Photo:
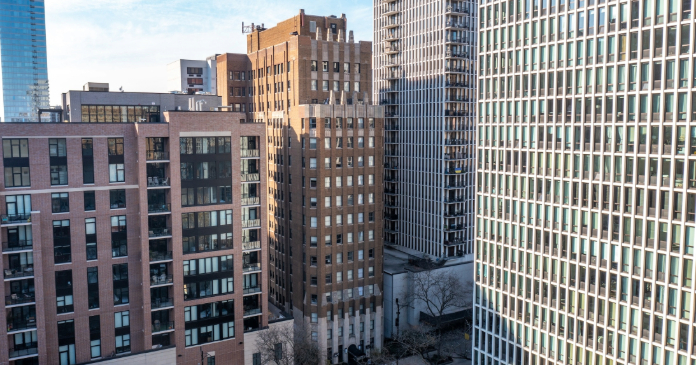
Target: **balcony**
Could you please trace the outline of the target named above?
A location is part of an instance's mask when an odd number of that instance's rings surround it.
[[[174,305],[173,298],[153,298],[151,301],[151,309],[160,309],[164,308],[173,307]]]
[[[260,197],[242,197],[241,202],[243,206],[254,205],[259,205],[260,203]]]
[[[148,214],[162,214],[169,213],[171,212],[171,208],[170,204],[166,204],[156,203],[154,204],[148,204]]]
[[[262,307],[260,301],[260,295],[255,295],[253,296],[248,296],[243,298],[243,306],[244,316],[248,316],[260,314],[262,311]]]
[[[260,283],[253,287],[244,287],[243,290],[243,294],[249,294],[260,293],[261,291],[261,285]]]
[[[169,159],[169,152],[167,151],[148,150],[147,152],[146,150],[146,160],[149,161],[168,161]]]
[[[260,180],[260,174],[258,173],[242,173],[241,176],[241,181],[244,182],[259,182]]]
[[[260,228],[261,224],[261,220],[259,219],[248,219],[242,221],[242,228]]]
[[[243,246],[243,250],[252,250],[261,249],[260,242],[261,241],[243,241],[242,246]]]
[[[16,241],[2,242],[2,249],[4,253],[14,253],[22,251],[33,251],[33,240],[14,240]]]
[[[256,149],[242,149],[240,153],[241,157],[244,158],[256,158],[260,157],[260,150]]]
[[[150,286],[158,286],[172,284],[173,282],[173,275],[171,274],[162,274],[160,275],[153,275],[150,279]]]
[[[27,357],[38,356],[38,342],[33,342],[31,343],[26,343],[17,345],[13,348],[9,348],[9,359],[11,360],[19,358],[23,358]]]
[[[0,215],[0,226],[4,226],[25,225],[31,223],[31,213],[23,213],[25,214],[4,215]]]
[[[390,55],[399,53],[400,52],[398,47],[394,46],[388,46],[390,47],[385,47],[385,51],[383,52],[387,55]]]
[[[164,237],[168,237],[172,235],[171,230],[171,228],[151,228],[148,232],[149,237],[150,239]]]
[[[261,264],[259,263],[250,263],[244,262],[243,265],[243,272],[250,272],[257,271],[261,271]]]
[[[7,332],[23,331],[32,329],[36,329],[36,320],[35,315],[28,315],[23,318],[13,318],[10,316],[8,316],[7,321]]]
[[[165,252],[155,251],[150,251],[149,254],[151,264],[152,262],[167,261],[172,260],[173,256],[172,251]]]
[[[159,320],[155,320],[155,321],[152,325],[152,334],[156,333],[169,331],[173,331],[175,327],[174,322],[175,321],[168,321],[160,322]]]
[[[155,176],[153,177],[147,177],[147,186],[148,188],[155,187],[169,187],[170,185],[169,178],[163,178]]]
[[[8,296],[5,296],[5,303],[6,307],[9,306],[15,306],[22,305],[31,304],[35,303],[35,292],[27,292],[29,293],[24,293],[12,294]]]
[[[4,270],[4,276],[5,280],[22,278],[33,277],[34,275],[33,265],[18,265]]]

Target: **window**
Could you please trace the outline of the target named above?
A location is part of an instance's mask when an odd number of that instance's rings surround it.
[[[112,265],[114,298],[114,305],[118,305],[130,303],[129,302],[128,275],[128,263],[124,264],[118,264]]]
[[[84,210],[87,211],[92,211],[96,210],[95,201],[95,192],[93,191],[85,191],[83,195],[84,197]]]
[[[49,141],[49,157],[66,157],[66,139],[60,139],[51,138]]]
[[[70,227],[70,220],[57,220],[53,222],[53,229],[54,251],[54,259],[56,264],[71,262],[71,250]]]
[[[52,213],[58,213],[69,212],[69,202],[68,193],[52,193],[51,195],[52,209]]]
[[[50,177],[51,185],[68,185],[68,174],[67,165],[50,165]]]
[[[252,365],[262,365],[261,362],[261,354],[259,353],[254,353],[252,356]]]
[[[101,344],[100,321],[100,315],[89,316],[90,345],[90,354],[92,359],[96,358],[101,357]]]
[[[129,325],[130,327],[129,311],[124,311],[122,312],[116,312],[114,315],[115,318],[114,325],[116,332],[115,340],[116,344],[116,348],[115,352],[118,354],[123,353],[130,352],[130,342]]]
[[[324,80],[323,82],[322,80],[322,91],[329,91],[329,82],[328,80]]]
[[[93,140],[90,138],[82,138],[82,154],[83,176],[83,184],[94,184],[94,173],[93,150]]]
[[[88,267],[87,269],[88,301],[88,309],[94,309],[99,308],[99,286],[98,271],[98,267]]]
[[[318,65],[316,60],[312,60],[311,63],[311,71],[318,71]]]
[[[329,70],[329,62],[327,61],[322,61],[322,71],[324,72],[328,72]]]
[[[355,64],[354,65],[354,73],[359,74],[360,72],[360,65],[361,64],[357,63]]]
[[[125,190],[123,189],[118,189],[116,190],[110,190],[110,208],[113,209],[119,209],[126,208],[126,197]]]
[[[109,183],[124,182],[125,180],[124,163],[118,163],[116,164],[109,164]],[[66,178],[66,185],[67,183],[67,176]]]
[[[313,79],[312,81],[311,79],[311,91],[317,91],[318,85],[318,81]]]
[[[57,313],[59,314],[72,312],[74,311],[73,300],[72,277],[72,270],[63,270],[61,271],[56,271],[55,274],[56,301],[57,305]]]
[[[67,320],[65,321],[59,321],[57,325],[60,336],[59,355],[59,365],[70,365],[75,364],[75,344],[74,346],[75,339],[74,320]]]
[[[124,145],[123,138],[110,138],[106,141],[108,141],[108,155],[111,156],[123,156],[124,152]]]
[[[97,252],[96,229],[96,218],[86,218],[85,220],[86,252],[87,260],[97,260]]]

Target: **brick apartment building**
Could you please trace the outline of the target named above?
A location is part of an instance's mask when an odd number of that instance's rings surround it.
[[[171,352],[171,357],[158,363],[197,364],[244,364],[245,336],[268,325],[268,283],[266,222],[267,192],[266,125],[249,122],[244,113],[163,111],[161,123],[98,123],[105,120],[118,121],[117,115],[135,115],[135,106],[94,105],[97,123],[0,123],[0,138],[2,145],[0,197],[3,285],[0,290],[5,321],[0,327],[0,364],[66,364],[85,363],[114,356],[136,364],[146,362],[137,353],[151,354],[157,347]],[[74,99],[73,106],[82,111],[84,106]]]
[[[247,36],[247,54],[224,54],[218,57],[218,90],[222,103],[267,126],[268,165],[269,299],[274,304],[293,314],[296,322],[305,322],[311,329],[311,335],[334,363],[348,360],[348,353],[357,354],[372,347],[380,347],[382,336],[382,221],[378,217],[382,217],[382,142],[383,112],[381,107],[370,104],[372,69],[372,42],[354,42],[351,31],[346,41],[347,20],[344,15],[324,17],[307,15],[301,9],[299,14],[268,29],[254,26]]]

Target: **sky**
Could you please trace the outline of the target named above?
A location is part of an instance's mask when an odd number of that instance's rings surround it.
[[[124,91],[166,92],[166,65],[178,59],[203,59],[213,54],[246,52],[245,35],[241,33],[242,23],[263,24],[268,28],[299,13],[299,9],[305,9],[306,14],[327,16],[345,13],[348,20],[348,30],[354,30],[355,40],[372,41],[372,0],[331,1],[301,0],[127,0],[49,0],[45,1],[47,37],[48,69],[51,105],[60,105],[60,94],[69,90],[80,90],[86,82],[108,82],[112,91],[123,87]]]

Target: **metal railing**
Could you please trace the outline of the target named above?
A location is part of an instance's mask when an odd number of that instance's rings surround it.
[[[17,305],[35,302],[35,293],[31,292],[32,293],[12,294],[8,296],[5,296],[5,306],[13,305]]]
[[[260,197],[244,197],[241,199],[242,205],[256,205],[260,204]]]
[[[258,173],[242,173],[241,177],[241,181],[244,182],[251,182],[260,181],[260,174]]]
[[[164,322],[158,322],[152,323],[152,333],[161,332],[171,330],[173,330],[175,326],[173,321],[166,321]]]
[[[243,266],[243,271],[245,272],[256,271],[260,271],[261,269],[261,264],[259,263],[244,263]]]
[[[260,155],[260,150],[256,149],[242,149],[240,153],[242,158],[255,157],[259,157]]]
[[[157,309],[162,308],[171,307],[174,305],[173,300],[173,298],[153,298],[151,302],[151,308]]]
[[[9,354],[9,358],[11,359],[20,357],[24,357],[38,354],[38,343],[34,342],[30,344],[24,344],[22,347],[18,346],[10,349]]]
[[[147,177],[147,186],[150,187],[166,187],[170,186],[169,178],[163,178],[155,176],[153,177]]]
[[[171,228],[151,228],[148,233],[150,238],[168,236],[172,235],[171,234]]]
[[[173,275],[171,274],[163,274],[161,275],[153,275],[150,279],[150,286],[169,284],[173,282]]]
[[[242,228],[259,227],[260,227],[261,223],[261,220],[259,219],[253,219],[251,220],[243,220],[242,223]]]
[[[169,160],[169,152],[167,151],[161,151],[149,150],[147,151],[146,152],[146,160],[150,161],[155,160]]]
[[[14,268],[4,269],[4,275],[5,279],[17,278],[34,276],[33,265],[22,265]]]
[[[22,213],[24,214],[4,215],[0,215],[0,224],[4,225],[9,224],[13,224],[30,223],[31,221],[31,214],[29,213]]]
[[[2,248],[3,252],[11,252],[16,251],[29,250],[33,249],[33,241],[31,240],[18,240],[20,241],[3,242],[2,244]]]
[[[247,287],[243,288],[243,294],[250,294],[257,293],[261,292],[261,286],[259,283],[257,286],[253,287]]]
[[[165,252],[155,251],[151,251],[149,252],[150,262],[158,261],[171,260],[173,256],[171,255],[173,255],[172,251]]]
[[[261,248],[260,241],[243,241],[242,246],[243,246],[243,250],[250,250],[259,249]]]
[[[171,212],[171,205],[169,204],[148,204],[148,213],[164,213]]]

